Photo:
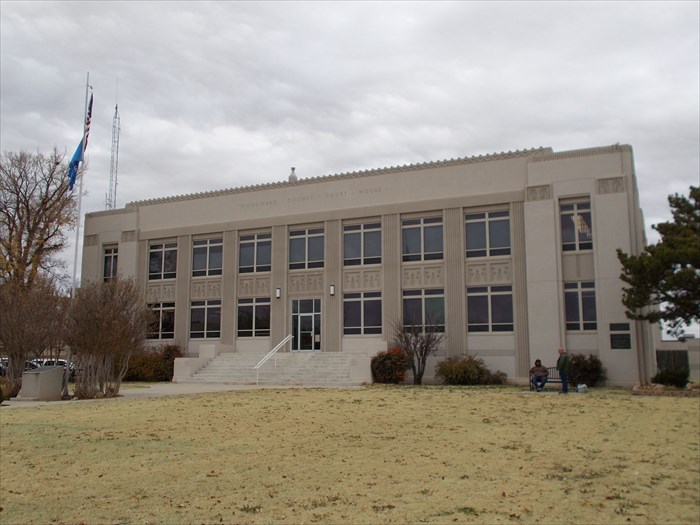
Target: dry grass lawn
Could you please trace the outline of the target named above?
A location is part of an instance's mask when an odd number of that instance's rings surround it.
[[[360,389],[268,389],[132,400],[103,400],[0,410],[0,524],[67,524],[319,523],[324,524],[452,523],[693,524],[700,523],[700,398],[645,397],[621,391],[594,391],[566,396],[526,393],[517,388],[488,389],[376,387]]]

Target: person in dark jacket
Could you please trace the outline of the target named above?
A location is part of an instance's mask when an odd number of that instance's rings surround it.
[[[542,391],[547,381],[549,372],[547,368],[542,365],[541,360],[537,359],[534,366],[530,369],[530,379],[533,386],[537,392]]]
[[[558,351],[559,355],[556,366],[557,370],[558,370],[562,385],[562,389],[559,394],[568,394],[568,381],[569,361],[569,357],[564,347],[559,347]]]

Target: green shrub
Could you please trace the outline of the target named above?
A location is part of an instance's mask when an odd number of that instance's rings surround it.
[[[129,362],[129,368],[124,378],[125,381],[142,381],[149,382],[168,381],[172,380],[174,368],[174,360],[178,357],[182,357],[182,351],[178,345],[167,344],[155,349],[145,349],[132,355]]]
[[[451,385],[481,385],[504,384],[507,380],[507,374],[500,371],[493,373],[489,370],[484,361],[480,357],[469,355],[464,356],[451,357],[439,362],[436,368],[436,376],[446,384]]]
[[[589,387],[593,387],[605,380],[606,376],[606,371],[598,357],[591,354],[587,356],[580,354],[572,354],[569,360],[569,380],[572,385],[586,384]]]
[[[408,355],[400,349],[396,348],[392,348],[374,356],[371,361],[371,369],[373,381],[377,383],[385,383],[396,384],[404,382],[405,378],[405,372],[411,365]]]
[[[652,383],[660,384],[670,386],[674,386],[678,388],[685,388],[689,380],[690,373],[688,369],[684,368],[670,368],[659,371],[652,379]]]

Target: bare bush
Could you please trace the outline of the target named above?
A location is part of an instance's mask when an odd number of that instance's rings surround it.
[[[417,324],[406,325],[395,320],[392,324],[394,341],[393,346],[401,349],[408,355],[413,373],[413,380],[414,384],[418,385],[422,384],[424,374],[428,357],[435,354],[440,347],[445,336],[441,331],[442,322],[435,323],[429,319],[425,325]]]
[[[145,306],[141,294],[132,279],[113,279],[108,282],[98,282],[85,285],[78,290],[71,309],[68,339],[75,356],[77,369],[75,389],[76,396],[82,399],[118,395],[122,380],[128,369],[129,359],[134,352],[142,349],[152,317],[152,312]]]

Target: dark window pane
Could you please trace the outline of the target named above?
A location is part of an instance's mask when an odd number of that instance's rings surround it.
[[[409,229],[402,229],[402,239],[403,245],[402,252],[404,255],[415,254],[421,254],[421,247],[420,230],[416,228],[411,228]]]
[[[364,240],[364,258],[373,257],[377,257],[381,256],[381,232],[377,231],[365,233]]]
[[[347,328],[354,327],[361,327],[361,301],[345,301],[343,307],[344,307],[343,316],[343,326]]]
[[[222,254],[223,246],[211,246],[209,250],[209,266],[208,264],[209,269],[222,269]]]
[[[202,270],[206,270],[207,258],[207,248],[198,247],[193,249],[193,270],[195,271]]]
[[[258,243],[257,248],[257,258],[256,262],[257,266],[269,266],[271,263],[271,241],[266,241]],[[261,269],[263,268],[259,268],[260,271],[265,271]]]
[[[422,303],[420,298],[403,299],[404,321],[404,325],[423,325],[422,307]]]
[[[309,261],[324,261],[324,239],[323,235],[318,237],[311,237],[307,240],[309,241],[308,246],[309,253],[308,258]]]
[[[162,337],[172,337],[174,334],[174,328],[175,314],[174,310],[167,310],[162,312],[162,325],[161,329],[162,333]]]
[[[577,223],[578,222],[577,228],[579,233],[579,240],[583,242],[584,241],[589,241],[592,239],[591,222],[591,213],[589,212],[578,213]]]
[[[160,275],[162,267],[162,253],[159,251],[155,252],[151,252],[149,255],[149,274],[154,275]]]
[[[467,300],[468,318],[468,324],[488,324],[489,319],[488,316],[488,297],[484,295],[485,296],[468,296]]]
[[[467,251],[478,250],[485,250],[486,246],[486,237],[485,222],[477,222],[475,223],[467,223],[466,228],[466,237]]]
[[[572,218],[574,217],[570,214],[566,214],[561,216],[561,220],[562,240],[563,243],[576,243],[575,230],[575,226]]]
[[[248,306],[238,306],[238,326],[239,336],[241,330],[252,330],[253,326],[253,306],[252,305]]]
[[[207,309],[207,332],[209,333],[213,331],[219,331],[220,329],[221,316],[220,307],[211,307]]]
[[[270,331],[270,305],[257,305],[255,309],[255,326],[256,332],[259,330],[266,331]]]
[[[513,318],[512,295],[493,295],[491,299],[492,301],[492,323],[513,323]]]
[[[364,322],[365,328],[372,327],[381,327],[382,321],[381,309],[382,309],[380,300],[370,300],[364,302]]]
[[[501,248],[510,246],[510,237],[509,220],[503,220],[491,221],[489,224],[489,239],[491,248]]]
[[[566,319],[567,323],[578,323],[580,320],[579,313],[578,296],[578,292],[565,292],[565,305]]]
[[[290,252],[289,259],[290,263],[298,263],[306,261],[306,255],[305,238],[295,238],[290,240]]]
[[[163,276],[166,278],[174,278],[177,266],[177,250],[165,250],[163,269],[166,275]]]
[[[426,227],[424,231],[425,239],[425,253],[442,253],[443,249],[443,232],[442,225],[438,226],[434,226]]]
[[[596,315],[595,292],[593,291],[581,291],[582,299],[583,321],[588,322],[596,322]]]
[[[248,267],[253,266],[254,262],[254,244],[250,243],[244,243],[240,245],[239,258],[239,267]]]
[[[195,332],[204,332],[204,322],[205,316],[203,308],[193,308],[191,311],[191,322],[190,331],[194,333]]]
[[[425,306],[426,324],[431,325],[442,325],[445,323],[444,298],[440,297],[427,297],[425,300]]]
[[[344,234],[344,259],[353,259],[361,257],[361,237],[360,233],[353,233],[349,234]]]

